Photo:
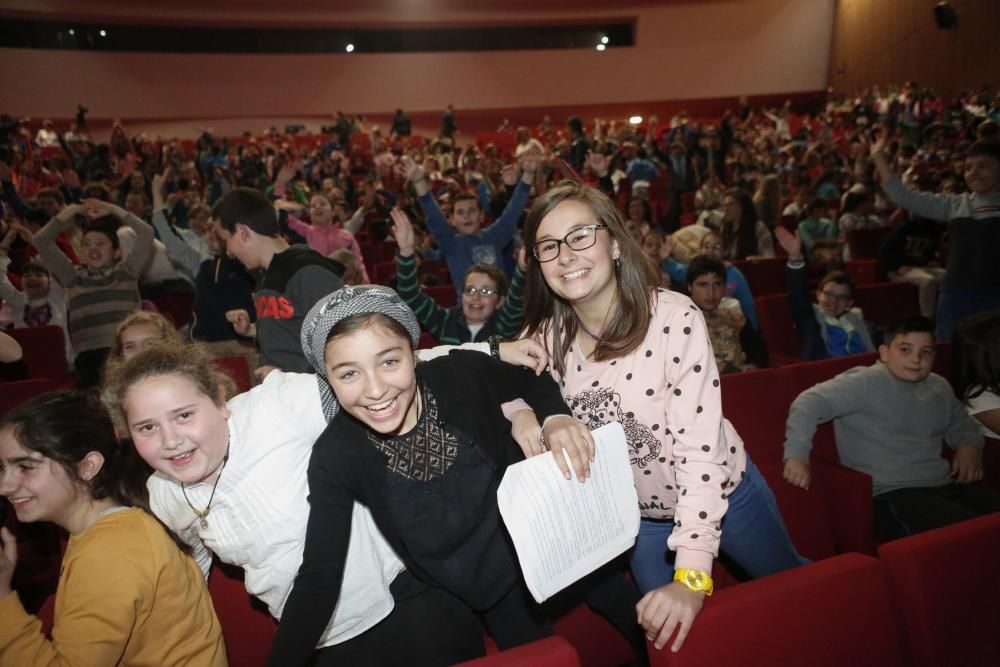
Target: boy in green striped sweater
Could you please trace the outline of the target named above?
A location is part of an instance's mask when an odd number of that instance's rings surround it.
[[[391,213],[394,233],[399,249],[397,256],[397,292],[414,312],[423,328],[434,336],[439,343],[448,345],[484,341],[495,334],[507,339],[516,336],[520,331],[523,319],[523,293],[524,269],[520,258],[509,288],[503,271],[494,266],[475,264],[468,269],[464,278],[460,305],[452,308],[444,308],[420,289],[417,277],[417,267],[414,252],[415,240],[412,225],[404,212],[394,208]]]

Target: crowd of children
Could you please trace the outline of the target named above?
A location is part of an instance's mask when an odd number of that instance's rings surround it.
[[[840,462],[871,477],[877,536],[884,541],[1000,510],[1000,493],[982,486],[984,438],[1000,433],[1000,282],[991,275],[1000,258],[1000,145],[996,136],[1000,99],[969,94],[947,110],[927,107],[930,93],[911,83],[884,94],[872,89],[806,114],[741,107],[710,124],[678,116],[640,126],[570,118],[565,127],[515,128],[518,146],[506,165],[494,146],[458,148],[455,123],[430,145],[371,129],[362,141],[350,122],[325,146],[300,152],[275,133],[260,143],[229,144],[205,133],[191,156],[179,144],[117,134],[113,150],[94,150],[79,131],[44,161],[27,130],[10,137],[15,164],[0,168],[4,205],[0,244],[0,312],[14,328],[59,325],[80,390],[46,394],[0,416],[0,494],[20,522],[50,521],[70,535],[60,572],[51,640],[10,587],[18,549],[11,531],[0,532],[0,662],[56,661],[218,665],[227,663],[220,627],[204,583],[214,558],[243,569],[246,588],[279,622],[269,664],[449,664],[484,654],[483,626],[502,649],[551,635],[554,609],[530,600],[498,511],[495,491],[507,465],[527,457],[552,453],[565,478],[587,479],[594,456],[593,429],[615,421],[624,427],[642,519],[628,559],[603,567],[557,596],[588,605],[612,623],[644,663],[647,645],[679,651],[713,587],[712,564],[723,553],[750,578],[801,566],[771,490],[722,411],[722,375],[767,367],[769,360],[748,280],[732,262],[782,256],[803,361],[878,351],[879,361],[806,390],[790,405],[784,447],[786,482],[809,488],[811,439],[818,424],[833,420]],[[854,305],[855,285],[844,267],[856,231],[889,225],[880,265],[886,279],[918,285],[921,314],[878,329]],[[445,265],[459,302],[447,309],[426,292],[428,259]],[[212,358],[245,356],[257,386],[239,396]],[[370,284],[373,249],[395,241],[393,288]],[[192,322],[179,329],[155,302],[176,293],[190,295]],[[931,372],[937,342],[954,338],[954,385]],[[19,358],[17,340],[1,337],[2,362]],[[429,350],[418,350],[424,332],[445,346]]]

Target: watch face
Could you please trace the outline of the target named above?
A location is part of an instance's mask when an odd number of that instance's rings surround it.
[[[689,571],[686,575],[686,583],[691,587],[697,589],[703,588],[705,585],[704,575],[700,572],[694,571]]]

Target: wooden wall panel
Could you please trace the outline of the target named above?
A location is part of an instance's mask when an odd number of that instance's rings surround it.
[[[1000,24],[1000,3],[996,0],[951,0],[958,14],[958,29],[946,31],[939,30],[934,23],[933,10],[938,0],[838,0],[835,11],[833,38],[830,62],[829,84],[840,92],[853,92],[868,86],[916,80],[947,96],[985,84],[995,88],[1000,84],[1000,40],[996,37]]]

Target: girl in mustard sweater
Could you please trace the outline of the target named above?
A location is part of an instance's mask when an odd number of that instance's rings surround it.
[[[4,527],[0,560],[0,665],[86,665],[96,667],[122,665],[227,667],[227,660],[220,627],[199,567],[182,552],[157,520],[135,504],[144,504],[141,493],[136,494],[122,483],[124,461],[109,418],[99,404],[79,393],[46,394],[10,412],[0,422],[0,489],[21,522],[50,521],[71,534],[61,565],[51,640],[43,636],[40,620],[25,612],[17,594],[11,590],[11,577],[17,561],[16,540]]]

